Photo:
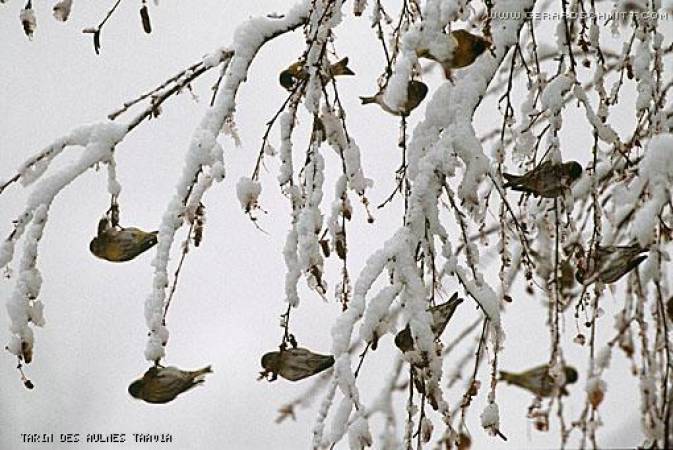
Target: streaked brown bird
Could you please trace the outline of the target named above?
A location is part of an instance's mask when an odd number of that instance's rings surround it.
[[[102,259],[113,262],[125,262],[133,259],[150,248],[157,244],[158,231],[146,232],[134,227],[125,228],[117,226],[111,226],[107,218],[103,218],[99,223],[97,236],[92,239],[89,247],[92,254]]]
[[[510,188],[514,190],[530,193],[536,197],[553,198],[561,196],[582,174],[583,170],[581,165],[575,161],[564,163],[555,163],[551,161],[545,161],[533,169],[521,175],[516,175],[505,173],[502,175],[508,180],[503,188]]]
[[[180,394],[190,389],[199,384],[203,383],[205,374],[212,373],[211,365],[198,370],[192,371],[187,371],[172,367],[153,366],[148,369],[141,379],[136,380],[129,385],[128,391],[132,397],[143,400],[149,403],[155,403],[159,404],[169,402],[173,400]]]
[[[463,298],[458,298],[458,294],[456,291],[448,301],[439,305],[429,308],[432,315],[432,321],[431,328],[436,340],[440,337],[459,304],[463,302]],[[395,335],[395,345],[403,352],[414,350],[414,341],[410,327],[407,323],[405,328]]]
[[[581,264],[576,273],[576,280],[584,285],[588,285],[596,281],[606,284],[614,283],[635,268],[649,256],[641,254],[649,251],[637,243],[627,246],[597,246],[595,253],[590,261]]]
[[[298,81],[302,81],[308,79],[309,73],[305,67],[303,62],[299,61],[294,63],[280,73],[279,80],[280,84],[288,91],[292,91]],[[325,75],[328,82],[332,77],[344,75],[356,75],[348,66],[349,59],[346,57],[331,65],[329,69],[329,73]]]
[[[554,380],[549,373],[549,364],[544,364],[520,373],[514,373],[503,371],[500,372],[500,380],[507,382],[509,384],[513,384],[527,390],[540,397],[548,397],[552,395],[554,390],[555,384]],[[578,379],[578,373],[576,369],[570,366],[564,366],[565,384],[559,388],[561,395],[569,395],[565,387],[569,384],[575,383]]]
[[[298,381],[317,374],[333,366],[335,362],[333,355],[322,355],[314,353],[304,348],[292,348],[284,350],[266,353],[261,357],[261,364],[264,370],[261,374],[264,377],[271,375],[270,381],[274,381],[279,376],[290,381]]]
[[[373,96],[361,96],[360,99],[363,105],[374,103],[378,104],[384,111],[397,116],[408,116],[424,99],[428,91],[428,87],[422,82],[415,80],[411,80],[407,86],[407,100],[402,106],[400,110],[394,110],[384,102],[384,91],[380,92]]]
[[[444,56],[434,55],[430,49],[421,48],[416,51],[418,57],[430,59],[440,63],[444,71],[446,78],[450,78],[450,73],[451,69],[463,68],[470,65],[485,51],[491,47],[491,42],[483,37],[473,34],[463,29],[459,29],[445,35],[447,40],[448,47],[453,50],[448,55]]]

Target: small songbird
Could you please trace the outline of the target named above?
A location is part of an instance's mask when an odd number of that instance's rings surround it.
[[[554,390],[555,384],[554,380],[549,373],[549,364],[544,364],[520,373],[512,373],[504,371],[500,371],[500,380],[505,381],[509,384],[513,384],[527,390],[540,397],[548,397],[552,395]],[[576,369],[570,366],[564,366],[565,384],[560,389],[561,395],[569,395],[564,386],[574,383],[578,380],[578,373]]]
[[[292,91],[298,81],[306,80],[309,76],[308,70],[304,66],[304,64],[301,60],[292,64],[280,73],[279,80],[280,84],[288,91]],[[333,64],[329,68],[329,73],[325,75],[327,80],[331,80],[331,77],[345,75],[356,75],[348,66],[349,59],[346,57]]]
[[[459,304],[463,302],[463,299],[459,298],[456,291],[448,301],[439,305],[429,308],[432,315],[432,321],[431,328],[436,340],[440,337]],[[395,336],[395,345],[403,352],[414,350],[414,342],[409,324]]]
[[[317,374],[333,366],[335,362],[333,355],[322,355],[314,353],[304,348],[292,348],[284,350],[266,353],[261,357],[261,364],[264,370],[261,374],[264,377],[270,374],[269,381],[274,381],[278,375],[290,381],[298,381]]]
[[[428,91],[428,87],[423,82],[412,80],[407,84],[407,99],[406,101],[400,110],[394,110],[384,102],[384,91],[380,92],[376,95],[367,97],[361,96],[360,99],[363,105],[372,103],[376,103],[385,111],[391,114],[399,116],[408,116],[412,110],[416,108],[424,99]]]
[[[103,218],[99,223],[97,236],[92,239],[89,246],[91,253],[99,258],[114,262],[122,262],[131,260],[150,248],[157,244],[157,231],[151,232],[146,232],[134,227],[125,228],[111,225],[107,218]]]
[[[581,264],[576,273],[576,280],[584,285],[589,285],[598,280],[604,284],[609,284],[614,283],[636,267],[649,256],[641,254],[648,251],[636,243],[628,246],[597,246],[591,261]]]
[[[450,73],[451,69],[463,68],[470,65],[485,51],[491,47],[491,42],[483,37],[472,34],[462,28],[445,35],[446,37],[446,42],[440,42],[436,50],[441,49],[441,52],[426,48],[417,49],[416,53],[419,58],[426,58],[440,63],[445,73],[446,78],[450,78]]]
[[[142,378],[136,380],[130,384],[128,391],[132,397],[143,400],[149,403],[166,403],[172,401],[180,394],[190,389],[199,384],[203,383],[205,374],[212,373],[211,365],[195,371],[186,371],[173,367],[152,366],[146,371]]]
[[[553,198],[563,195],[564,190],[568,189],[582,174],[583,170],[581,165],[574,161],[563,163],[555,163],[549,160],[542,163],[533,169],[519,176],[506,173],[503,174],[507,181],[503,188],[512,188],[513,190],[531,193],[536,197]]]

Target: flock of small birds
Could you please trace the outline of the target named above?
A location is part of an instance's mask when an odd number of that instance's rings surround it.
[[[107,214],[98,224],[97,234],[90,243],[90,252],[97,257],[112,262],[130,261],[157,244],[158,231],[148,232],[133,227],[125,228],[118,225],[118,216]],[[142,377],[132,382],[127,390],[131,396],[149,403],[168,403],[180,394],[204,382],[205,375],[212,372],[211,366],[192,371],[162,366],[157,363],[146,371]],[[503,174],[506,180],[504,188],[543,198],[556,198],[562,196],[583,173],[582,165],[574,161],[563,163],[545,161],[523,175]],[[598,281],[605,284],[615,283],[647,258],[647,250],[636,244],[625,246],[597,247],[593,259],[581,258],[574,278],[585,286]],[[291,349],[282,344],[280,350],[264,354],[261,359],[262,371],[259,376],[273,382],[279,377],[291,381],[299,381],[316,375],[332,367],[335,362],[333,355],[322,355],[300,347],[293,340]],[[492,45],[489,41],[464,30],[457,30],[445,35],[452,41],[454,50],[449,59],[438,58],[428,49],[417,50],[417,56],[440,63],[448,79],[452,69],[459,69],[470,65]],[[521,387],[540,397],[553,396],[557,385],[551,374],[549,365],[544,364],[519,373],[500,371],[500,380]],[[388,113],[399,116],[408,116],[426,97],[429,88],[422,81],[413,80],[408,83],[406,103],[397,111],[384,103],[382,91],[372,96],[360,97],[362,104],[375,103]],[[429,308],[432,318],[431,328],[435,339],[439,339],[456,309],[463,301],[456,292],[447,302]],[[299,82],[308,80],[309,73],[301,62],[296,62],[281,72],[279,79],[281,85],[289,91],[294,90]],[[409,324],[395,335],[394,343],[402,353],[415,351],[415,341]],[[355,74],[348,67],[348,58],[344,58],[329,67],[328,77]],[[561,395],[567,395],[566,386],[578,380],[577,370],[570,366],[563,366],[564,375],[560,389]],[[379,337],[375,337],[371,349],[376,350]]]
[[[440,57],[432,53],[431,49],[418,49],[416,53],[419,58],[425,58],[439,63],[442,67],[447,78],[451,78],[451,70],[463,68],[470,65],[485,51],[491,47],[490,41],[480,36],[474,35],[463,29],[453,31],[442,36],[447,40],[445,47],[454,48],[450,55]],[[360,97],[362,104],[377,103],[384,111],[397,116],[408,116],[424,99],[429,91],[426,84],[417,80],[411,80],[407,86],[407,100],[401,108],[396,110],[387,105],[383,99],[383,90],[372,96],[366,96]],[[279,79],[280,84],[289,91],[293,91],[296,87],[298,82],[305,82],[310,76],[302,61],[297,61],[281,72]],[[329,67],[325,76],[327,82],[335,76],[350,75],[356,74],[348,67],[348,58],[346,57]]]

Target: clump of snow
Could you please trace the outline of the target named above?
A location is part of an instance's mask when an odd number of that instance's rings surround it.
[[[549,83],[545,88],[542,93],[540,100],[544,111],[548,111],[548,115],[558,115],[562,109],[564,97],[574,85],[575,81],[574,77],[568,73],[559,76]]]
[[[658,135],[651,139],[639,168],[639,176],[635,183],[633,191],[639,193],[645,188],[649,189],[650,196],[636,212],[630,231],[630,235],[637,240],[643,248],[652,241],[657,222],[658,214],[671,197],[671,186],[673,179],[673,135],[667,133]]]
[[[261,192],[261,184],[258,182],[253,180],[248,177],[241,177],[236,186],[237,196],[242,208],[247,212],[248,212],[257,207],[258,199]]]
[[[497,403],[489,403],[484,409],[480,416],[481,420],[482,427],[486,430],[491,434],[495,434],[499,429],[500,424],[499,419],[499,411]]]
[[[348,431],[348,437],[350,449],[355,450],[361,450],[372,445],[373,440],[369,428],[369,424],[364,415],[360,414],[349,426]]]
[[[278,181],[281,186],[288,184],[292,179],[294,169],[293,168],[292,148],[293,148],[291,139],[294,123],[296,111],[296,107],[290,106],[290,110],[282,113],[279,119],[280,124],[281,142],[279,156],[281,163],[278,176]]]
[[[359,148],[351,136],[350,142],[345,135],[339,118],[325,108],[321,117],[327,137],[328,142],[338,154],[342,155],[346,166],[346,174],[349,187],[359,195],[361,196],[365,194],[366,189],[373,185],[373,181],[365,177],[361,162],[361,154]]]
[[[649,33],[641,33],[635,46],[635,54],[632,61],[633,73],[638,83],[637,88],[638,95],[636,102],[636,107],[638,111],[647,110],[653,99],[654,86],[655,82],[651,68],[652,56],[652,51],[650,47]]]
[[[203,58],[203,63],[206,68],[215,67],[227,58],[231,56],[231,50],[226,48],[219,48],[214,51],[208,55]]]
[[[384,287],[375,297],[371,299],[365,313],[363,323],[360,325],[359,334],[360,339],[366,342],[371,342],[373,338],[374,332],[389,312],[391,304],[399,294],[402,285],[398,283],[394,285]]]

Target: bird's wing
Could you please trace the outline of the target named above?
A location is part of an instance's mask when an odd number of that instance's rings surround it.
[[[173,400],[179,394],[189,389],[199,383],[194,381],[191,375],[176,368],[168,367],[155,371],[156,375],[144,381],[144,397],[148,402],[163,403]]]
[[[330,355],[322,355],[316,354],[304,349],[292,349],[283,353],[281,357],[282,359],[279,374],[290,381],[297,381],[316,374],[330,367],[334,364],[334,358]]]

